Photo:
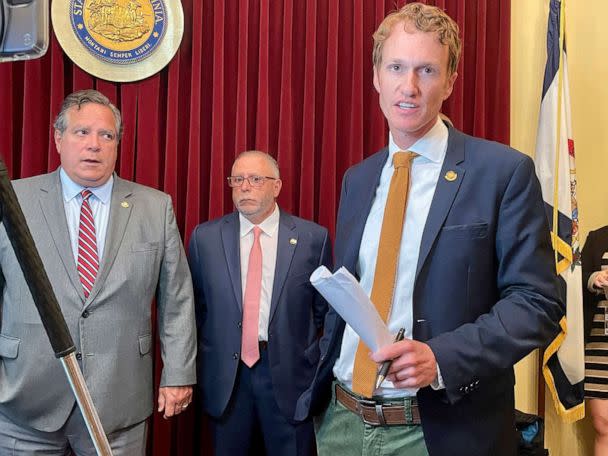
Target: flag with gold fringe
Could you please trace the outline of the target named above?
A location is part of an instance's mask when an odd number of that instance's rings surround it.
[[[547,36],[547,60],[545,70],[535,155],[536,171],[539,177],[551,230],[551,237],[555,254],[555,264],[566,306],[566,315],[560,323],[561,331],[545,351],[543,359],[543,375],[553,398],[558,415],[566,422],[573,422],[584,417],[584,359],[582,289],[576,185],[574,143],[572,139],[566,50],[564,35],[564,0],[550,0],[550,6]]]

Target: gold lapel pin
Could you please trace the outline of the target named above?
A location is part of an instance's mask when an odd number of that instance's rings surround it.
[[[123,208],[127,208],[129,207],[129,203],[127,201],[123,201],[122,200],[121,205]]]
[[[446,180],[451,182],[457,179],[457,175],[458,176],[456,172],[452,170],[449,170],[445,175],[444,177]]]
[[[290,242],[291,245],[296,245],[297,243],[297,239],[293,238],[291,238],[289,242]]]

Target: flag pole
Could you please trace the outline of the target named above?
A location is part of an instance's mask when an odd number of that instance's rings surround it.
[[[554,170],[553,193],[552,237],[554,252],[555,268],[558,275],[561,273],[559,263],[559,257],[558,253],[560,249],[558,245],[559,237],[558,225],[559,203],[559,166],[561,143],[561,127],[563,99],[562,95],[563,85],[563,59],[564,27],[564,0],[560,0],[560,13],[559,18],[560,22],[559,33],[559,62],[557,71],[558,75],[558,83],[557,98],[555,156]]]

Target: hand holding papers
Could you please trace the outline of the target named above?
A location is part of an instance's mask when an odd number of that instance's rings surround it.
[[[386,325],[382,320],[373,304],[358,282],[346,268],[342,267],[333,274],[324,266],[320,266],[313,273],[310,278],[311,283],[345,321],[361,338],[366,345],[374,352],[386,345],[393,343],[393,339]]]

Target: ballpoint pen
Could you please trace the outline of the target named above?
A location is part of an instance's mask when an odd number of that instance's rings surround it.
[[[392,359],[383,362],[380,368],[375,386],[376,390],[381,385],[389,371],[391,365],[393,361]],[[400,328],[396,336],[394,341],[395,343],[403,340],[404,336],[404,328]]]

